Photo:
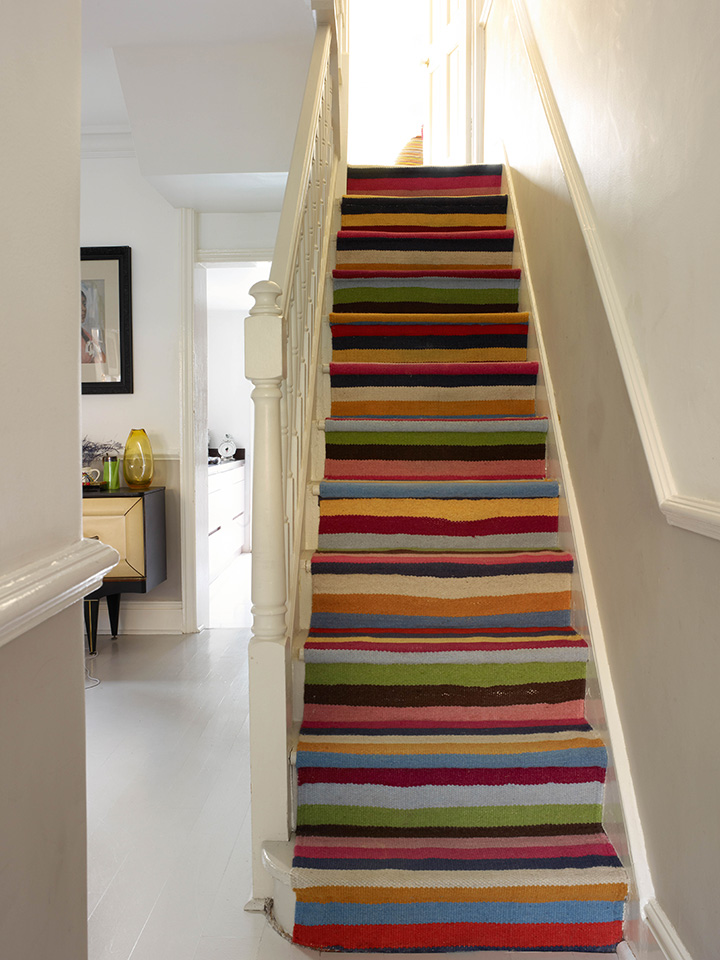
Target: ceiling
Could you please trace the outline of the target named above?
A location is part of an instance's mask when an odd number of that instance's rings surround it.
[[[278,210],[281,204],[314,33],[309,0],[164,0],[82,0],[82,88],[83,156],[96,158],[136,156],[141,171],[174,206],[187,206],[205,212],[238,212]]]

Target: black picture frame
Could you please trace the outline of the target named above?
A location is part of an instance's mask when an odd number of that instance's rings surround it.
[[[124,394],[133,392],[132,303],[131,274],[131,249],[128,245],[102,247],[81,247],[81,381],[83,394]]]

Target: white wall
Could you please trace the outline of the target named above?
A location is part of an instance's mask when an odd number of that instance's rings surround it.
[[[20,564],[34,562],[41,585],[52,580],[51,555],[57,550],[79,548],[80,510],[79,359],[78,355],[79,279],[79,128],[80,0],[9,0],[3,6],[0,40],[0,170],[0,214],[4,226],[0,234],[0,380],[2,469],[0,479],[0,627],[6,625],[4,602]],[[86,910],[83,641],[80,603],[76,603],[0,648],[0,956],[28,960],[83,960],[86,956]]]
[[[720,717],[716,688],[720,657],[717,635],[717,584],[720,580],[720,543],[668,525],[660,513],[603,306],[509,0],[495,0],[488,31],[486,158],[501,161],[501,138],[508,151],[569,462],[580,510],[638,801],[657,900],[695,960],[716,957],[720,931],[717,907],[717,866],[720,861],[720,765],[715,733]],[[688,164],[687,145],[711,147],[704,119],[716,103],[713,72],[698,73],[718,21],[715,10],[683,8],[681,18],[662,17],[669,6],[629,4],[548,1],[529,4],[540,49],[591,194],[657,410],[662,412],[661,432],[693,492],[717,493],[717,472],[713,473],[717,382],[707,377],[708,358],[718,354],[711,311],[710,230],[719,187],[709,174],[710,152]]]
[[[99,159],[82,161],[81,222],[81,246],[129,245],[132,249],[133,350],[134,388],[133,394],[87,395],[82,398],[82,430],[93,439],[125,441],[131,428],[145,427],[156,453],[177,458],[180,447],[180,224],[178,211],[171,207],[142,176],[134,159]]]
[[[706,410],[720,404],[720,385],[715,362],[720,353],[720,327],[713,317],[716,271],[716,223],[720,208],[716,169],[720,135],[716,117],[720,86],[720,74],[710,66],[716,60],[720,21],[720,7],[697,0],[679,5],[664,0],[651,4],[615,0],[604,3],[530,0],[529,6],[538,43],[597,214],[600,239],[607,251],[677,486],[682,493],[704,499],[720,500],[720,431],[707,429]]]
[[[200,250],[256,250],[265,253],[274,250],[281,212],[277,211],[250,213],[200,213],[198,220],[198,245]]]
[[[82,246],[130,245],[132,260],[133,345],[134,390],[132,394],[86,395],[82,397],[82,434],[96,440],[125,442],[131,428],[145,428],[156,456],[156,469],[153,484],[166,486],[168,580],[149,593],[122,599],[120,630],[162,629],[162,622],[127,618],[138,613],[138,605],[173,603],[176,607],[164,610],[166,629],[173,628],[178,619],[181,594],[180,547],[180,324],[180,214],[141,176],[135,159],[98,159],[82,161],[80,238]],[[106,631],[105,608],[101,603],[101,633]]]

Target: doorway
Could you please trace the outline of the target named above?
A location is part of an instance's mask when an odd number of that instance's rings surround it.
[[[244,320],[255,301],[248,291],[257,281],[267,279],[271,263],[264,261],[206,264],[208,356],[207,372],[208,386],[208,516],[209,562],[208,582],[210,627],[248,627],[252,623],[250,590],[251,526],[250,522],[253,423],[252,384],[244,377]],[[227,440],[230,447],[222,447]]]

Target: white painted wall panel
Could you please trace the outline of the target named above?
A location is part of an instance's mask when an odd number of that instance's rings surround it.
[[[720,205],[715,162],[720,139],[716,113],[720,92],[720,74],[714,69],[720,25],[720,7],[693,0],[680,7],[665,0],[653,4],[554,0],[531,0],[528,4],[538,43],[597,214],[600,237],[612,268],[678,489],[685,495],[720,500],[720,432],[709,428],[708,413],[720,403],[720,385],[715,362],[720,353],[720,326],[713,319],[717,249],[716,226]]]
[[[0,578],[6,581],[21,564],[34,561],[41,579],[45,557],[77,544],[80,536],[79,325],[79,208],[80,0],[8,0],[3,4],[0,37],[0,220],[0,410]],[[83,645],[80,605],[76,604],[2,646],[0,655],[0,956],[34,959],[81,960],[86,957],[86,909]]]
[[[716,541],[668,526],[659,508],[596,282],[516,25],[510,0],[496,0],[489,24],[487,82],[488,161],[502,159],[498,140],[505,139],[514,178],[565,444],[580,510],[631,766],[657,899],[695,959],[715,956],[720,930],[716,908],[717,864],[720,858],[720,767],[714,735],[720,718],[716,690],[720,651],[717,641],[717,584],[720,579],[720,547]],[[692,227],[704,235],[703,217],[711,221],[715,179],[700,177],[695,184],[711,202],[694,211],[684,202],[684,221],[665,179],[663,158],[668,155],[677,197],[685,196],[679,143],[672,143],[672,130],[661,143],[655,121],[645,124],[640,103],[651,98],[650,119],[670,95],[661,82],[655,53],[624,33],[631,15],[636,32],[661,30],[642,21],[638,4],[550,3],[530,4],[545,61],[627,299],[636,298],[645,325],[634,336],[651,385],[660,383],[662,364],[671,367],[671,352],[680,361],[666,385],[687,415],[698,404],[706,433],[711,434],[716,385],[703,380],[705,345],[715,343],[711,310],[703,310],[697,295],[711,295],[700,270],[691,270],[669,228],[693,246]],[[689,483],[710,483],[708,446],[700,450],[675,416],[668,432],[670,452],[678,457],[682,440]],[[655,224],[650,209],[662,210],[662,190],[677,219]],[[667,20],[656,42],[669,53],[676,22]],[[663,289],[668,306],[686,306],[674,324],[654,285]],[[694,19],[699,36],[714,16]],[[624,74],[608,81],[616,56]],[[630,154],[617,159],[618,144],[634,145]],[[687,70],[693,71],[688,48],[681,43]],[[674,263],[686,264],[688,276],[674,270]],[[649,158],[641,162],[642,139]],[[643,76],[649,70],[657,89]]]

